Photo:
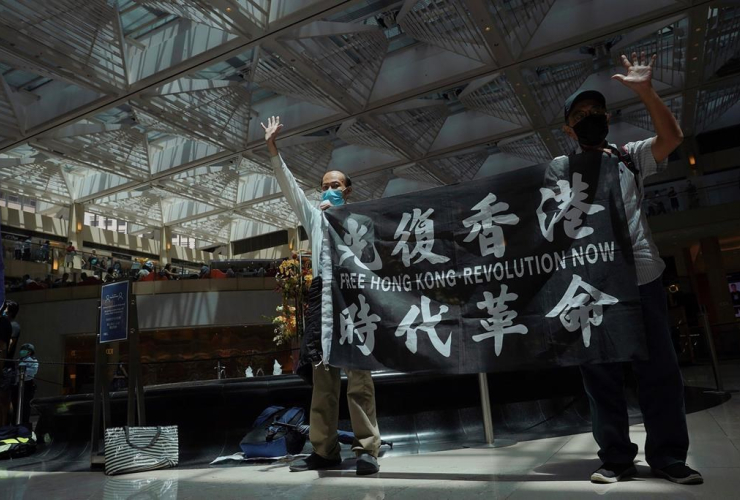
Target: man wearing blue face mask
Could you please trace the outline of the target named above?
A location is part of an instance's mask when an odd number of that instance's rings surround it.
[[[639,400],[647,436],[645,448],[646,459],[654,475],[682,484],[698,484],[703,482],[702,475],[685,465],[689,441],[685,414],[683,382],[669,330],[666,297],[661,278],[665,267],[654,242],[642,206],[645,178],[666,168],[668,155],[682,142],[683,135],[678,122],[652,87],[652,67],[656,56],[649,63],[643,51],[640,58],[633,52],[631,61],[622,55],[622,63],[628,74],[617,74],[612,77],[634,91],[641,100],[649,113],[656,133],[655,137],[627,144],[621,148],[607,142],[609,116],[604,95],[594,90],[578,91],[565,101],[565,132],[580,144],[574,153],[597,151],[618,158],[620,187],[633,251],[649,360],[632,362],[639,388]],[[581,366],[584,386],[590,402],[593,434],[600,449],[598,454],[603,463],[591,476],[592,483],[612,483],[637,474],[633,463],[638,447],[630,441],[628,414],[624,391],[623,364],[606,363]]]
[[[321,333],[321,316],[332,312],[321,310],[321,279],[318,273],[323,244],[323,229],[327,223],[322,212],[331,207],[345,204],[352,191],[351,179],[344,173],[336,170],[325,173],[321,181],[322,201],[318,208],[311,203],[278,153],[276,138],[282,126],[278,117],[270,117],[267,126],[262,123],[274,173],[283,194],[308,233],[311,245],[313,264],[313,279],[309,293],[306,325],[301,350],[301,359],[308,359],[307,368],[313,382],[313,389],[310,416],[310,440],[314,449],[313,453],[307,458],[291,465],[291,471],[321,470],[336,467],[341,464],[340,447],[337,433],[341,382],[340,368],[322,364]],[[367,475],[377,473],[379,469],[377,458],[381,442],[376,413],[374,385],[369,371],[359,370],[345,370],[348,376],[347,397],[352,427],[355,437],[352,449],[357,456],[357,475]]]

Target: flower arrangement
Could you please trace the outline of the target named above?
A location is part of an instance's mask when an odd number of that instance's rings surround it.
[[[276,316],[270,319],[275,328],[274,330],[275,336],[273,340],[277,345],[288,344],[294,340],[298,340],[302,334],[299,325],[298,318],[303,316],[307,308],[308,291],[312,281],[312,271],[309,259],[304,259],[301,264],[297,255],[293,254],[291,258],[283,261],[280,265],[276,275],[277,289],[282,295],[282,304],[276,307]]]

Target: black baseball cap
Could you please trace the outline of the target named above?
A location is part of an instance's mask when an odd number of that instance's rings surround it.
[[[603,106],[606,107],[606,100],[603,94],[595,90],[585,90],[581,91],[577,91],[567,98],[564,105],[564,120],[567,124],[569,114],[576,103],[583,100],[590,99],[597,101]]]

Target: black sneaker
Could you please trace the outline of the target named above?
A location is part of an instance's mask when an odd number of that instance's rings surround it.
[[[703,478],[699,472],[692,469],[683,463],[676,463],[660,469],[651,469],[653,474],[658,477],[664,478],[674,483],[690,485],[693,484],[703,484]]]
[[[311,470],[320,470],[333,468],[339,466],[342,462],[341,458],[329,459],[324,458],[314,452],[310,456],[305,459],[300,460],[293,463],[289,467],[291,472],[299,472]]]
[[[362,453],[357,457],[356,470],[356,474],[360,476],[369,475],[375,474],[379,472],[379,466],[376,458],[368,453]]]
[[[637,471],[633,463],[618,464],[616,463],[604,463],[599,469],[592,473],[591,478],[591,482],[596,483],[614,483],[626,478],[637,475]]]

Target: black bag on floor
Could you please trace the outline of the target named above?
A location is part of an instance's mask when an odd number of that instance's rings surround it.
[[[242,440],[240,446],[246,458],[271,458],[299,454],[305,445],[306,437],[293,429],[279,424],[287,424],[291,426],[297,426],[303,423],[305,418],[304,409],[295,407],[287,409],[279,406],[271,406],[264,410],[255,421],[252,428]]]

